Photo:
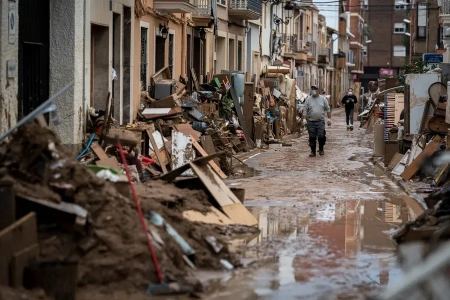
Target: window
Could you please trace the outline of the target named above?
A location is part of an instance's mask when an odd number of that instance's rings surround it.
[[[238,41],[238,54],[237,52],[238,60],[238,70],[241,71],[242,71],[242,49],[243,51],[242,46],[242,41]]]
[[[364,10],[368,10],[369,8],[369,0],[364,0],[363,4],[363,8]]]
[[[405,33],[406,28],[406,24],[404,23],[394,23],[394,33],[399,34]]]
[[[417,36],[420,37],[426,37],[427,17],[427,3],[419,3],[418,6],[418,13],[417,32]]]
[[[394,46],[393,49],[393,56],[396,57],[406,57],[406,47],[404,46]]]
[[[217,4],[221,5],[226,6],[227,1],[225,0],[217,0]]]
[[[148,28],[142,27],[141,28],[141,56],[140,75],[141,87],[145,90],[147,90],[148,86],[147,85],[147,80],[148,60],[148,46],[147,41],[148,43]]]

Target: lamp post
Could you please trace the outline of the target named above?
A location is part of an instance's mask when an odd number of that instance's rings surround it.
[[[167,39],[169,31],[168,27],[165,26],[167,25],[161,25],[160,23],[159,27],[161,36],[165,41]]]
[[[284,7],[285,13],[285,20],[284,20],[276,15],[274,15],[274,22],[276,25],[280,25],[282,23],[286,25],[288,25],[292,16],[294,8],[294,6],[289,0]]]

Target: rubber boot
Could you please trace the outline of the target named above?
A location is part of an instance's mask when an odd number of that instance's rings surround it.
[[[319,155],[322,156],[324,155],[324,148],[325,140],[323,139],[319,139]]]
[[[309,156],[310,157],[315,157],[316,155],[316,146],[314,143],[314,146],[311,146],[310,144],[311,152]]]

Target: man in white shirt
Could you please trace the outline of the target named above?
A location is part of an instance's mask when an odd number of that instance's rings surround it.
[[[327,99],[323,96],[319,94],[317,86],[312,85],[311,88],[311,96],[308,97],[305,102],[307,126],[309,137],[309,145],[311,149],[310,157],[316,157],[316,139],[319,143],[319,155],[324,156],[325,134],[325,112],[327,113],[328,121],[328,126],[331,126],[331,116],[330,107]]]

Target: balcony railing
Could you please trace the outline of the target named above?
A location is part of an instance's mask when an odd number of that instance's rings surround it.
[[[256,20],[260,18],[262,14],[262,2],[259,0],[229,0],[229,12],[228,10],[229,15],[239,19],[248,20]]]
[[[325,56],[330,57],[331,53],[331,50],[328,48],[324,48],[326,49],[321,49],[320,55],[324,55]]]
[[[450,14],[450,0],[442,0],[441,10],[442,14]]]
[[[259,0],[229,0],[231,9],[247,9],[255,12],[261,14],[262,12],[262,2]]]
[[[297,40],[295,44],[296,45],[295,52],[304,52],[309,51],[310,46],[309,43],[309,42],[302,40]]]
[[[284,34],[283,37],[283,41],[285,44],[285,52],[290,53],[296,53],[297,51],[297,35],[288,35]]]
[[[211,0],[191,0],[196,7],[195,11],[193,13],[194,15],[205,16],[210,16],[211,14]]]
[[[317,57],[317,45],[315,41],[311,41],[313,42],[310,42],[311,46],[310,48],[311,56],[315,58]]]

